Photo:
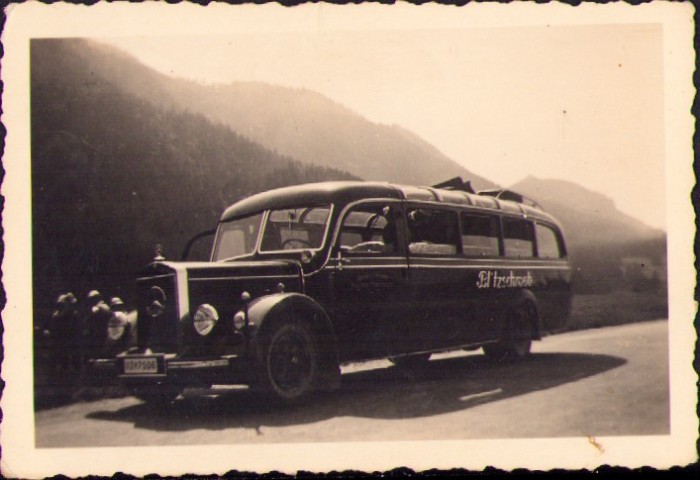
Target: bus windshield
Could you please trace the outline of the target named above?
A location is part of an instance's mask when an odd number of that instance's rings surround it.
[[[216,237],[212,258],[214,261],[234,258],[251,254],[254,252],[263,217],[263,213],[259,213],[254,215],[220,224]]]
[[[316,207],[290,208],[270,211],[266,221],[260,247],[260,252],[307,249],[317,249],[321,247],[324,239],[330,214],[330,206],[320,206]]]
[[[265,216],[264,212],[219,224],[218,230],[212,256],[212,261],[217,261],[247,256],[255,252],[259,236],[260,252],[270,252],[321,248],[325,237],[330,217],[331,206],[322,206],[291,208],[272,210]]]

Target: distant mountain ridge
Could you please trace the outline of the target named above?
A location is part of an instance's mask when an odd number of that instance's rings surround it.
[[[617,209],[613,201],[608,197],[572,182],[558,179],[543,179],[529,176],[509,188],[534,199],[547,211],[555,216],[564,226],[570,243],[578,245],[605,244],[622,244],[641,240],[643,241],[663,237],[665,233],[649,226]]]

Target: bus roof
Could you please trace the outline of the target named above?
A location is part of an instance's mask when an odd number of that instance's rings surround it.
[[[554,218],[536,206],[510,200],[498,199],[488,193],[483,195],[462,191],[420,186],[412,186],[382,182],[348,181],[331,181],[329,182],[313,183],[279,188],[259,193],[246,198],[228,207],[220,217],[223,222],[268,210],[305,206],[331,204],[343,205],[365,199],[389,199],[418,200],[453,205],[470,206],[497,212],[503,212],[558,224]]]

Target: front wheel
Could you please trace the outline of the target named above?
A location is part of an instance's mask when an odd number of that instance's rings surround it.
[[[484,345],[483,349],[486,356],[495,361],[515,361],[522,360],[530,354],[533,335],[533,328],[535,317],[533,309],[529,303],[524,302],[518,305],[512,310],[506,323],[506,330],[503,338],[496,343]]]
[[[290,404],[298,403],[309,396],[320,383],[322,378],[320,364],[321,357],[317,341],[313,332],[304,321],[297,320],[290,320],[279,323],[261,340],[259,348],[256,369],[256,381],[254,387],[268,399]]]

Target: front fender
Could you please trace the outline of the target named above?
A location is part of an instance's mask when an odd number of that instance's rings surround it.
[[[282,322],[286,319],[299,318],[308,322],[317,335],[325,350],[331,352],[334,358],[338,359],[337,343],[335,330],[327,313],[315,300],[303,294],[290,292],[291,293],[276,293],[257,298],[248,304],[247,310],[249,324],[256,330],[253,339],[254,345],[269,332],[277,322]]]

